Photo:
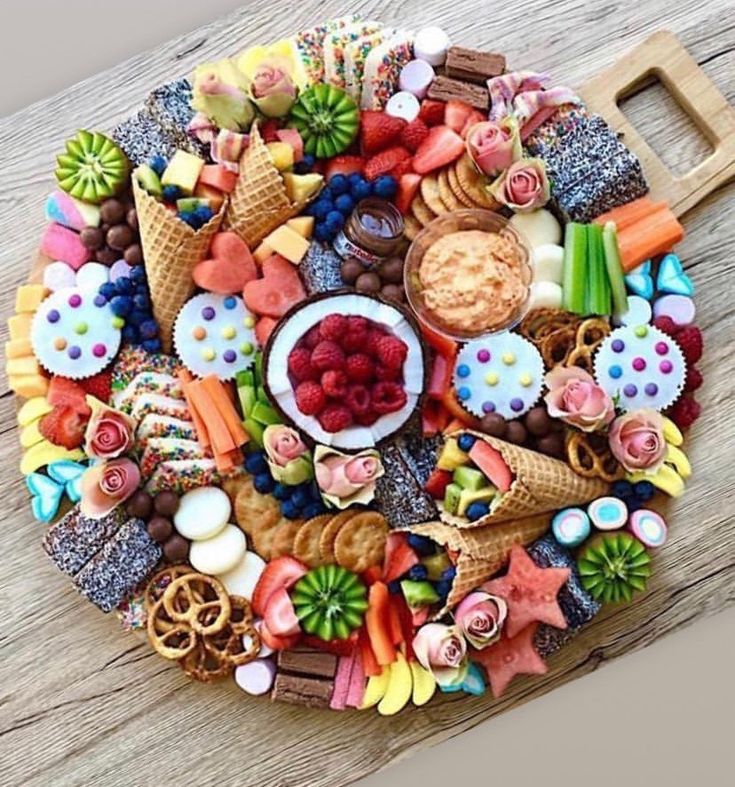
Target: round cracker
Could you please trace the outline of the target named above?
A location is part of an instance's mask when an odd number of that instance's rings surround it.
[[[451,191],[460,203],[466,208],[474,208],[475,206],[474,202],[464,193],[459,183],[455,167],[452,166],[447,169],[447,178]]]
[[[408,214],[403,217],[404,223],[404,235],[408,240],[413,241],[424,227],[412,214]]]
[[[264,522],[272,526],[281,518],[280,507],[277,500],[271,496],[261,494],[255,490],[252,477],[248,477],[243,483],[237,494],[234,507],[235,520],[247,535],[251,535],[254,527]]]
[[[275,529],[271,544],[271,560],[279,557],[293,554],[294,541],[299,530],[304,523],[304,520],[290,520],[283,518]]]
[[[424,176],[420,182],[420,193],[424,201],[430,210],[437,215],[441,215],[447,211],[441,199],[437,178],[435,174],[429,174]]]
[[[323,563],[320,552],[320,537],[325,527],[332,519],[332,514],[324,514],[312,518],[305,522],[298,531],[294,540],[293,551],[293,556],[311,568],[315,568]]]
[[[321,532],[320,537],[319,546],[320,556],[325,563],[336,563],[336,557],[334,551],[334,544],[338,534],[343,525],[351,519],[357,512],[353,509],[346,509],[331,516],[330,520]]]
[[[359,573],[374,565],[382,565],[384,559],[388,525],[384,516],[372,510],[355,514],[340,530],[335,541],[334,549],[337,563],[343,567],[354,572]]]
[[[447,170],[443,169],[438,173],[437,180],[441,199],[448,211],[454,211],[463,209],[465,207],[461,201],[455,196],[449,184]]]
[[[458,181],[461,188],[469,199],[473,201],[477,207],[489,210],[493,210],[499,207],[499,203],[491,197],[485,188],[487,181],[486,177],[480,174],[475,167],[469,155],[466,153],[456,162],[456,172]]]
[[[229,497],[234,511],[237,494],[253,478],[243,471],[235,474],[223,477],[221,481],[221,488]]]
[[[265,517],[252,527],[252,531],[250,535],[253,550],[266,561],[272,560],[272,545],[274,537],[282,521],[286,521],[285,518],[280,517],[276,519]]]
[[[437,217],[434,214],[423,199],[421,195],[417,194],[411,204],[411,210],[415,218],[420,222],[422,226],[426,226]]]

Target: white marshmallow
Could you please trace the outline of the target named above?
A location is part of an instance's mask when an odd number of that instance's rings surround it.
[[[414,39],[414,54],[417,59],[423,60],[433,66],[438,66],[443,65],[446,59],[447,51],[450,45],[450,39],[446,32],[437,26],[429,26],[418,31]]]

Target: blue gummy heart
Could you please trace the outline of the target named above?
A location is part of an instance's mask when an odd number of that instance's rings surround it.
[[[472,661],[469,666],[468,672],[461,687],[465,692],[474,696],[482,696],[486,690],[486,684],[480,667]]]
[[[64,487],[52,479],[40,473],[30,473],[26,478],[26,485],[32,496],[31,505],[32,513],[37,520],[46,523],[50,522],[56,514],[64,492]]]
[[[681,263],[677,255],[669,253],[661,261],[659,265],[657,277],[657,287],[659,291],[673,294],[677,294],[692,297],[694,294],[694,286],[691,280],[684,271]]]
[[[80,463],[70,460],[59,460],[49,464],[47,467],[48,474],[52,479],[60,484],[64,484],[68,482],[73,481],[80,477],[87,468]]]
[[[654,285],[653,280],[650,274],[651,268],[651,261],[647,260],[627,274],[624,278],[625,283],[629,291],[648,300],[652,299],[654,292]]]
[[[81,475],[76,478],[67,482],[65,486],[65,491],[67,496],[72,503],[78,503],[81,499],[81,480],[82,476]]]

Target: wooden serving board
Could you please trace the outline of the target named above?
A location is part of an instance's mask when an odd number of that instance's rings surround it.
[[[681,216],[726,182],[735,177],[735,110],[704,72],[676,36],[671,31],[661,31],[654,34],[585,84],[580,92],[589,108],[601,114],[613,128],[621,134],[624,142],[640,159],[654,200],[668,200],[675,215]],[[682,176],[675,176],[620,109],[619,101],[654,80],[660,80],[712,146],[712,153]]]

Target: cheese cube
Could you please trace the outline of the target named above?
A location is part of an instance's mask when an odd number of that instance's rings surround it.
[[[34,313],[49,291],[41,284],[27,284],[19,287],[16,292],[16,298],[15,309],[16,313]]]
[[[194,191],[202,169],[205,163],[203,159],[195,155],[182,150],[177,150],[169,162],[161,178],[161,186],[176,185],[186,195],[191,195]]]
[[[263,240],[274,251],[287,259],[294,264],[299,264],[309,249],[309,242],[291,228],[284,224],[279,227]]]
[[[8,375],[8,385],[10,389],[23,398],[29,399],[40,396],[45,396],[48,390],[48,379],[41,375]]]
[[[287,221],[286,225],[292,229],[304,238],[309,239],[312,237],[315,220],[313,216],[299,216]]]
[[[31,342],[29,338],[22,338],[18,339],[13,339],[5,343],[5,352],[7,360],[32,355],[33,353]]]
[[[258,265],[262,265],[264,261],[274,253],[274,250],[270,247],[264,242],[261,242],[257,249],[253,253],[253,257]]]
[[[11,340],[28,338],[30,334],[32,319],[33,315],[29,313],[25,312],[24,313],[16,314],[8,318],[8,327]]]

